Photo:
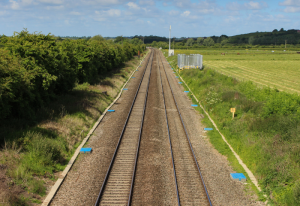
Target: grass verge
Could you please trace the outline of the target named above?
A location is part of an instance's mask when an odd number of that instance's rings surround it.
[[[259,88],[251,82],[241,82],[233,78],[221,74],[213,70],[207,68],[202,71],[195,69],[185,70],[179,73],[185,81],[215,122],[228,141],[244,162],[257,178],[264,194],[268,194],[268,202],[272,205],[300,205],[300,173],[300,137],[299,133],[300,123],[300,99],[298,95],[294,94],[290,94],[266,87]],[[236,159],[216,130],[208,133],[210,141],[219,152],[227,157],[234,169],[239,172],[243,172],[243,168],[238,163]],[[176,56],[167,58],[172,67],[176,69]],[[213,126],[206,116],[203,121],[209,128]],[[229,108],[236,108],[235,116],[233,120]],[[262,201],[264,199],[261,193],[257,193]],[[202,113],[201,109],[198,110]]]

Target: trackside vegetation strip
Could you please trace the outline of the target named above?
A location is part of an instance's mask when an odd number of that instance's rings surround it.
[[[267,194],[269,203],[277,205],[300,205],[300,161],[300,137],[299,133],[300,123],[300,95],[283,92],[267,87],[258,87],[253,83],[249,81],[241,82],[234,78],[223,75],[213,70],[205,68],[203,71],[192,69],[180,72],[181,76],[209,114],[234,150],[253,173],[257,179],[263,193]],[[217,136],[213,133],[209,134],[211,143],[223,154],[230,156],[228,152],[220,146],[220,136]],[[176,66],[176,57],[172,57],[168,59],[172,64],[174,69]],[[235,116],[233,120],[229,108],[236,108]],[[205,123],[210,124],[208,119],[204,118]]]

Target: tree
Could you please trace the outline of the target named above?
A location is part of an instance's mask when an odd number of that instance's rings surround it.
[[[204,39],[202,37],[198,37],[197,40],[197,44],[199,45],[203,44]]]
[[[157,47],[157,42],[155,41],[154,40],[151,44],[152,47]]]
[[[284,32],[284,29],[282,28],[281,27],[280,32]]]
[[[131,41],[131,43],[135,45],[139,45],[143,44],[143,41],[141,39],[137,38],[133,38]]]
[[[221,45],[223,46],[228,43],[228,39],[225,39],[221,41]]]
[[[277,31],[279,30],[275,29],[271,32],[275,33],[273,32],[279,32]]]
[[[116,43],[122,43],[124,38],[122,37],[124,36],[117,36],[114,41]]]
[[[194,40],[191,38],[187,40],[186,45],[187,46],[193,46]]]
[[[91,38],[90,39],[90,40],[95,41],[105,41],[105,39],[100,35],[96,35]]]
[[[214,41],[211,37],[207,37],[209,38],[204,39],[203,44],[205,46],[213,46],[215,42]]]
[[[248,42],[251,46],[253,44],[255,39],[254,38],[252,35],[248,40]]]

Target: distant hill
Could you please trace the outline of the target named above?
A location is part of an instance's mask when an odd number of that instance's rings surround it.
[[[242,34],[231,36],[224,35],[218,36],[211,36],[215,43],[221,43],[224,39],[228,43],[238,45],[242,44],[263,45],[278,45],[285,44],[285,41],[287,41],[287,44],[300,44],[300,30],[294,29],[289,30],[285,31],[284,29],[280,29],[279,31],[275,29],[271,32],[255,32],[246,34]],[[170,40],[166,37],[162,37],[153,35],[147,36],[136,35],[134,36],[123,36],[122,38],[130,39],[137,38],[142,40],[146,44],[152,44],[152,42],[167,42]],[[186,37],[176,38],[172,37],[172,41],[186,43],[187,39],[192,39],[196,40],[198,37]],[[74,37],[67,36],[59,38],[66,39],[88,39],[92,37],[80,37],[72,36]],[[114,39],[118,37],[103,37],[106,39]],[[206,37],[202,37],[205,39]]]
[[[221,43],[222,40],[228,40],[228,43],[235,44],[242,44],[265,45],[275,45],[285,44],[285,39],[287,42],[287,44],[300,44],[300,30],[294,29],[289,30],[285,31],[282,29],[279,31],[275,29],[271,32],[255,32],[246,34],[242,34],[231,36],[224,35],[218,36],[211,36],[215,43]],[[150,44],[154,41],[159,42],[167,42],[170,40],[166,37],[162,37],[150,35],[151,36],[139,36],[137,35],[132,38],[138,38],[142,40],[144,40],[145,44]],[[185,43],[190,37],[183,37],[179,38],[175,38],[175,42],[181,42]],[[196,40],[198,38],[196,37],[192,37],[192,39]],[[206,38],[208,37],[204,37],[202,38]],[[173,42],[174,38],[172,38]]]
[[[229,43],[238,44],[250,44],[248,43],[255,45],[259,44],[260,45],[271,45],[271,44],[275,45],[285,44],[286,39],[288,44],[300,44],[300,30],[293,29],[285,31],[282,28],[280,31],[276,30],[274,30],[271,32],[255,32],[246,34],[242,34],[229,37],[228,39]]]

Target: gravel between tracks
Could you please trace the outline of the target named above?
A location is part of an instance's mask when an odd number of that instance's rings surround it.
[[[151,79],[150,81],[148,98],[143,130],[138,161],[132,201],[132,205],[177,205],[176,198],[175,182],[173,174],[172,163],[169,143],[166,123],[161,89],[159,75],[156,58],[155,54],[153,65]]]
[[[133,194],[132,205],[176,205],[176,196],[170,150],[165,121],[159,75],[155,62],[154,61],[152,75],[150,82],[150,87],[143,132],[140,149]],[[97,128],[87,144],[87,146],[94,148],[92,154],[80,154],[78,158],[50,205],[94,205],[118,140],[138,85],[139,83],[147,61],[144,61],[143,65],[135,75],[136,78],[131,80],[128,85],[128,91],[124,92],[116,104],[112,108],[117,112],[107,114]],[[255,200],[252,196],[245,194],[245,187],[242,183],[231,180],[229,174],[233,171],[225,157],[218,153],[204,136],[200,115],[191,107],[191,102],[183,91],[183,87],[178,84],[178,79],[176,79],[165,58],[162,57],[166,70],[184,121],[188,131],[193,148],[205,180],[206,185],[212,201],[213,205],[226,205],[230,206],[239,205],[265,205]]]

